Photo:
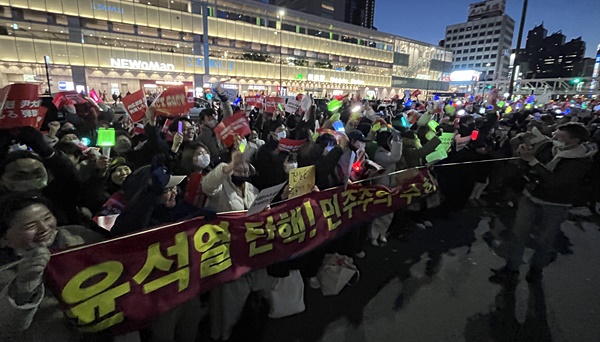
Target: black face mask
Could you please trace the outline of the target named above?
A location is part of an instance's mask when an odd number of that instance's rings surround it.
[[[249,177],[244,176],[240,176],[232,175],[231,178],[233,184],[239,187],[241,187],[245,182],[249,181]]]

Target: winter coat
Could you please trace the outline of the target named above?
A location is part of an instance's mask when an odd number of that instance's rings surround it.
[[[81,335],[70,326],[63,311],[59,308],[57,299],[41,284],[41,290],[29,303],[22,305],[17,305],[13,299],[9,297],[8,291],[16,276],[16,268],[0,272],[0,340],[5,342],[12,341],[32,342],[47,341],[79,341]],[[54,242],[49,248],[54,249],[61,249],[82,244],[103,241],[102,237],[94,232],[82,226],[65,226],[59,228]],[[4,256],[0,261],[0,264],[6,264],[13,261]]]
[[[582,144],[570,150],[559,150],[555,147],[552,148],[552,159],[548,160],[538,153],[535,161],[528,163],[531,167],[528,173],[529,183],[525,191],[525,195],[529,196],[534,202],[545,204],[571,205],[579,202],[581,195],[585,193],[585,188],[584,179],[589,171],[593,161],[593,156],[597,152],[596,148],[586,144]]]
[[[391,141],[391,150],[389,151],[380,146],[375,152],[374,161],[381,166],[385,168],[384,176],[374,179],[375,184],[383,185],[389,187],[396,187],[396,178],[394,175],[390,176],[387,175],[396,171],[396,165],[402,157],[402,147],[403,145],[401,141]]]
[[[211,160],[215,165],[219,162],[222,155],[227,153],[227,149],[218,139],[215,134],[214,130],[206,126],[203,126],[200,134],[197,139],[197,140],[205,145],[209,150],[211,156]]]
[[[431,153],[441,144],[441,140],[437,137],[435,137],[430,140],[423,146],[418,148],[413,146],[404,145],[403,153],[404,161],[405,159],[406,168],[412,168],[422,166],[424,165],[424,158]]]
[[[246,182],[243,191],[232,183],[230,174],[225,173],[223,169],[227,164],[221,163],[207,175],[203,178],[202,185],[203,191],[208,197],[206,207],[217,212],[237,211],[246,210],[251,206],[260,191],[251,184]]]

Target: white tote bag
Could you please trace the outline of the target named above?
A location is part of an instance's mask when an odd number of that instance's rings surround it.
[[[317,276],[320,283],[322,292],[324,296],[337,295],[345,287],[354,276],[356,274],[357,276],[354,284],[356,284],[360,278],[360,274],[357,268],[354,264],[352,258],[341,255],[337,254],[326,254],[324,260],[323,264]]]
[[[304,295],[304,283],[299,270],[291,270],[290,275],[284,278],[278,278],[276,283],[269,295],[271,305],[269,315],[270,318],[280,318],[289,316],[306,311],[305,310]]]

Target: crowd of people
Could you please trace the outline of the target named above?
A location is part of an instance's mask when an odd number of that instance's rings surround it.
[[[141,125],[115,115],[107,105],[79,104],[71,108],[49,108],[42,132],[30,127],[0,131],[0,265],[0,339],[27,341],[70,341],[81,337],[68,323],[52,294],[44,289],[44,272],[52,250],[110,239],[153,227],[201,216],[210,219],[219,213],[249,209],[260,191],[287,181],[290,170],[314,164],[316,171],[314,192],[342,185],[346,182],[399,186],[395,171],[429,166],[439,182],[439,191],[402,209],[353,228],[346,234],[299,257],[250,272],[235,281],[221,285],[162,316],[137,333],[115,336],[103,332],[103,340],[130,341],[196,341],[200,319],[209,314],[212,338],[228,340],[250,293],[269,290],[278,279],[288,277],[292,270],[299,270],[309,287],[320,288],[317,275],[326,253],[334,252],[354,258],[366,258],[364,245],[385,246],[391,236],[408,242],[410,227],[429,228],[432,212],[453,210],[468,205],[487,205],[484,192],[496,202],[517,207],[516,223],[507,242],[510,251],[506,267],[495,271],[490,280],[498,282],[516,280],[522,260],[525,242],[536,222],[542,228],[536,231],[539,247],[532,260],[527,280],[541,280],[543,268],[553,259],[552,243],[572,206],[591,206],[595,211],[598,201],[598,158],[595,154],[600,137],[600,108],[593,102],[570,106],[568,115],[556,105],[500,105],[483,99],[443,100],[394,99],[386,104],[346,97],[335,100],[339,108],[323,113],[310,106],[295,113],[247,108],[251,134],[236,137],[233,145],[227,146],[214,134],[217,124],[237,111],[217,85],[220,109],[205,108],[195,121],[186,116],[166,120],[149,107]],[[107,155],[95,148],[99,128],[115,128],[115,144]],[[281,139],[305,140],[299,151],[291,152],[277,148]],[[440,152],[444,132],[452,134],[451,144]],[[117,213],[116,220],[108,227],[98,218]],[[274,201],[287,200],[290,191],[286,186]],[[402,227],[390,227],[395,215],[401,216]],[[63,122],[54,120],[63,112]],[[437,150],[444,158],[433,158]]]

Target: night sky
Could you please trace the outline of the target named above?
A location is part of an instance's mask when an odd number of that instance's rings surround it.
[[[444,39],[446,26],[467,21],[469,4],[479,2],[474,0],[419,0],[415,1],[399,0],[375,0],[375,25],[378,30],[437,45],[440,40]],[[534,26],[543,22],[549,34],[561,30],[566,36],[566,41],[581,36],[586,43],[586,57],[594,57],[600,40],[600,5],[599,0],[531,0],[529,2],[522,46],[524,47],[527,33]],[[515,34],[512,47],[516,47],[517,36],[521,15],[523,0],[507,0],[506,12],[515,20]]]

